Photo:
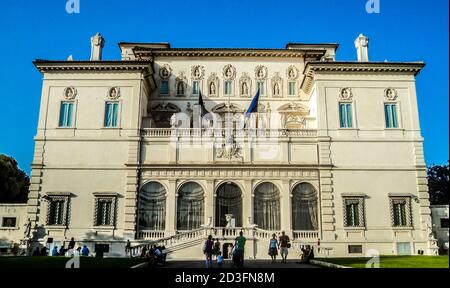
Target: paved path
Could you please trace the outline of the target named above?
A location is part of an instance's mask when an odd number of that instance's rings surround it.
[[[290,260],[286,263],[281,263],[280,259],[274,263],[270,260],[245,260],[244,264],[244,268],[321,268],[311,264],[300,264],[294,263],[299,260]],[[164,268],[205,268],[205,261],[195,260],[168,260],[168,261]],[[222,268],[232,268],[232,262],[229,260],[225,260]],[[213,263],[213,268],[217,268],[217,264]]]

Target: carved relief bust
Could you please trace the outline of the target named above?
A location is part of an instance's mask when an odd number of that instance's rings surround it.
[[[75,99],[75,98],[77,94],[77,90],[73,87],[68,87],[64,89],[63,97],[67,100],[71,100]]]
[[[353,100],[353,96],[351,88],[345,87],[347,88],[341,88],[339,92],[339,96],[340,100],[351,101]]]
[[[258,65],[255,69],[255,75],[256,79],[261,80],[263,80],[267,78],[268,71],[267,67],[266,67],[262,65]]]
[[[287,76],[289,80],[296,80],[298,77],[299,72],[297,68],[296,67],[292,65],[293,66],[289,66],[287,70]]]
[[[204,67],[199,65],[198,65],[191,67],[191,75],[192,79],[196,80],[200,80],[203,79],[205,71]]]
[[[397,89],[391,88],[387,88],[386,90],[385,88],[384,94],[386,99],[390,101],[395,101],[397,99],[398,95],[397,91],[395,90]]]
[[[159,75],[161,79],[168,79],[171,75],[172,70],[170,66],[167,64],[166,64],[162,66],[159,71]]]
[[[120,88],[118,87],[111,87],[108,91],[107,98],[111,100],[117,100],[120,96]]]
[[[227,64],[223,69],[223,75],[226,80],[231,80],[235,79],[236,74],[236,70],[234,66],[230,64]]]

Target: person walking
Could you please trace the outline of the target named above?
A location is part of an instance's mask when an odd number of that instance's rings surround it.
[[[237,261],[238,262],[236,266],[241,267],[243,267],[244,263],[244,259],[245,247],[246,239],[243,235],[243,233],[244,232],[240,231],[239,235],[235,240],[235,250]]]
[[[212,235],[209,235],[208,238],[204,244],[203,251],[206,259],[206,266],[207,268],[211,268],[212,266],[212,259],[213,247],[214,243],[212,239]]]
[[[288,250],[290,247],[290,238],[285,233],[285,231],[282,231],[282,235],[279,238],[279,245],[280,253],[282,257],[282,262],[286,264],[287,262]]]
[[[277,239],[276,238],[276,234],[273,234],[272,237],[273,237],[269,242],[269,255],[271,256],[272,260],[272,262],[274,262],[276,261],[276,257],[278,254],[278,248],[279,244]]]

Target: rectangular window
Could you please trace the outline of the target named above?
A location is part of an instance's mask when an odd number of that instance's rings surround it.
[[[362,245],[348,245],[348,253],[351,254],[361,254],[362,252]]]
[[[257,82],[257,90],[259,90],[260,94],[261,95],[265,95],[265,87],[264,82]]]
[[[398,128],[397,106],[397,104],[393,103],[392,103],[388,104],[385,104],[384,109],[385,107],[385,114],[386,128]]]
[[[397,255],[411,255],[411,244],[408,242],[398,242],[397,245]]]
[[[352,128],[352,104],[350,103],[341,103],[340,102],[339,107],[340,127],[343,128]]]
[[[49,212],[48,225],[65,225],[65,219],[64,215],[65,201],[63,200],[50,200],[49,208],[50,210]]]
[[[98,199],[97,204],[96,226],[111,226],[113,225],[112,220],[112,199]]]
[[[295,96],[296,94],[296,83],[294,82],[289,82],[288,85],[288,95],[291,96]]]
[[[119,103],[117,102],[106,102],[105,115],[104,123],[104,127],[118,127],[118,117]]]
[[[395,203],[393,204],[394,222],[394,226],[398,227],[407,226],[407,220],[406,207],[406,203]]]
[[[224,94],[227,95],[231,95],[232,93],[232,81],[225,81],[224,90]]]
[[[14,217],[4,217],[2,220],[2,227],[15,228],[16,226],[16,218]]]
[[[59,123],[59,127],[72,127],[73,123],[73,109],[74,103],[72,102],[61,102],[60,113]]]
[[[358,227],[359,225],[359,203],[348,203],[346,206],[347,221],[346,226],[353,227]]]
[[[440,224],[441,228],[449,228],[449,218],[441,218],[440,220]]]
[[[160,94],[164,95],[168,95],[169,93],[169,81],[163,80],[162,82],[161,80]]]
[[[192,90],[192,94],[197,95],[199,95],[200,89],[199,81],[193,81]]]

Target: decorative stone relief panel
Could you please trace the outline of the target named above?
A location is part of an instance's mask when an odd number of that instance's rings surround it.
[[[191,68],[191,76],[193,80],[202,80],[204,78],[205,72],[204,66],[197,65],[192,67]]]
[[[293,81],[298,79],[299,72],[297,68],[294,66],[292,65],[288,67],[286,71],[286,75],[288,79],[289,80]]]
[[[223,68],[223,76],[225,80],[234,80],[236,76],[236,69],[233,65],[229,64]]]
[[[398,94],[396,89],[392,88],[389,88],[385,89],[384,93],[386,100],[391,101],[393,101],[397,100]]]
[[[159,70],[159,74],[160,78],[165,80],[170,78],[172,71],[171,67],[167,64],[164,64]]]
[[[266,79],[268,74],[268,70],[267,67],[262,65],[259,65],[255,67],[255,78],[258,80],[264,80]]]
[[[347,87],[345,88],[341,88],[339,92],[339,99],[345,101],[351,101],[353,100],[353,96],[352,89]]]
[[[72,87],[68,87],[64,89],[63,95],[64,99],[69,100],[74,100],[77,94],[77,92],[76,88]]]
[[[119,99],[121,95],[120,94],[120,88],[118,87],[110,87],[112,88],[108,89],[107,98],[110,100],[115,100]]]

